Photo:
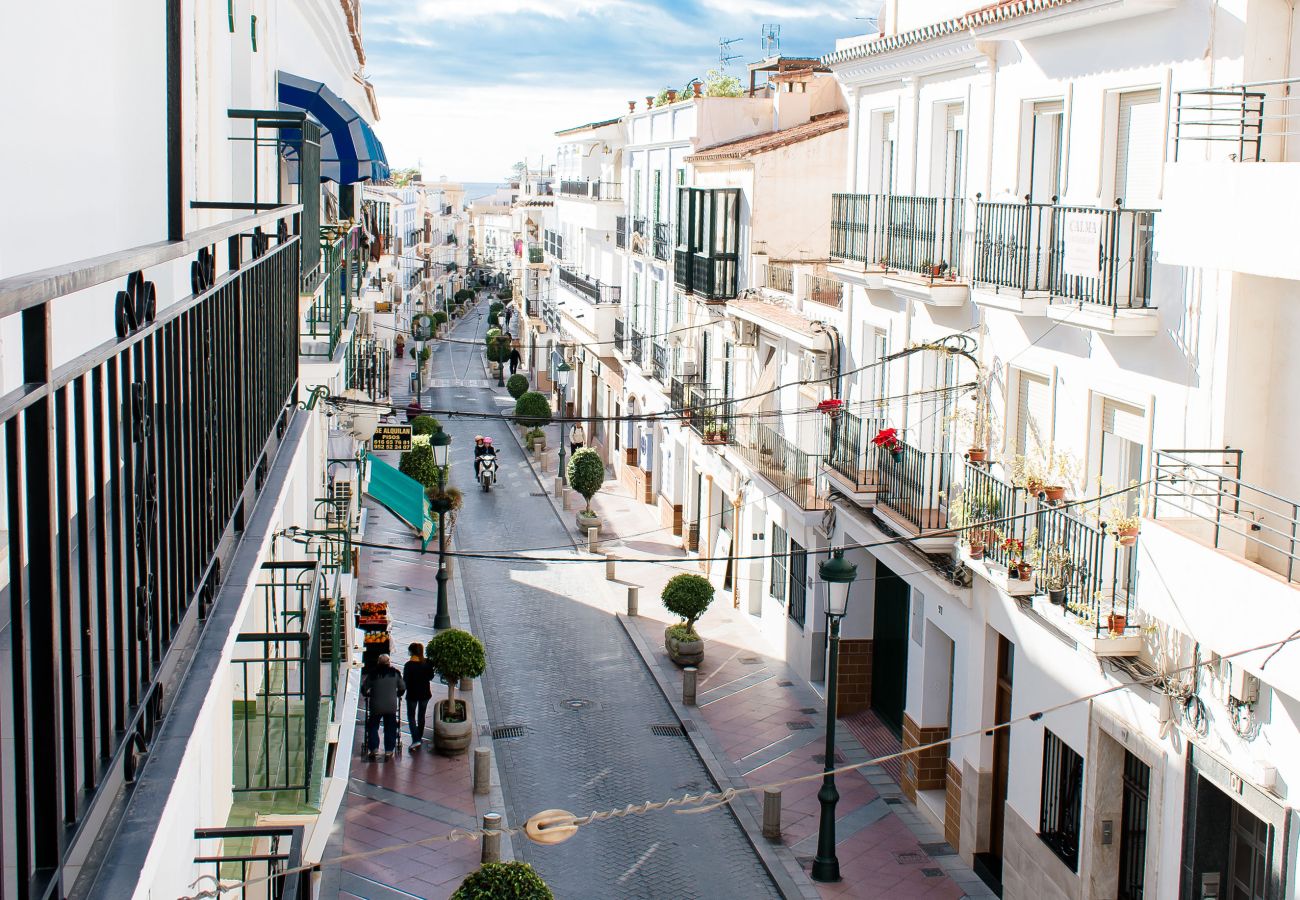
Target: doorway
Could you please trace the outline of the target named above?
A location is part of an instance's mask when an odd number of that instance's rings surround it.
[[[1009,777],[1009,750],[1010,732],[1008,728],[998,728],[993,733],[993,760],[991,794],[989,814],[989,846],[986,852],[975,854],[975,872],[995,891],[1001,896],[1004,844],[1005,810]],[[994,699],[994,725],[1004,725],[1011,718],[1015,647],[1005,636],[998,634],[995,690]]]
[[[901,736],[906,693],[910,588],[906,581],[876,559],[876,591],[873,632],[871,706],[878,716],[897,736]]]

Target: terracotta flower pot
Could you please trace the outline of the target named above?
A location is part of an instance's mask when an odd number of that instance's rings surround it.
[[[1024,581],[1028,581],[1032,580],[1033,574],[1032,576],[1033,569],[1032,565],[1025,563],[1020,563],[1018,566],[1018,572],[1020,580]]]
[[[1046,499],[1050,502],[1056,502],[1062,500],[1065,494],[1065,487],[1058,485],[1049,485],[1044,488]]]
[[[1116,636],[1122,635],[1126,627],[1127,622],[1127,618],[1125,614],[1120,614],[1112,613],[1107,616],[1107,628],[1110,634]]]
[[[1118,529],[1118,540],[1121,546],[1130,547],[1136,544],[1139,528],[1136,526],[1125,528]]]
[[[968,448],[967,459],[972,463],[981,463],[985,461],[987,456],[987,450],[979,448]]]
[[[979,560],[983,558],[985,550],[985,546],[983,543],[971,542],[969,549],[969,554],[972,560]]]

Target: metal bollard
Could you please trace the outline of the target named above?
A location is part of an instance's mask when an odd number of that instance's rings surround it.
[[[698,668],[693,666],[688,666],[683,668],[683,704],[687,706],[696,706],[696,701]]]
[[[637,617],[639,605],[639,586],[633,585],[627,586],[627,617]]]
[[[782,793],[780,789],[769,788],[764,790],[763,804],[762,836],[771,841],[781,841],[781,817]]]
[[[606,579],[612,581],[616,579],[615,567],[616,561],[616,556],[612,553],[606,553],[606,562],[605,566],[606,570]],[[589,531],[594,532],[595,528]]]
[[[599,530],[595,527],[589,527],[587,530],[588,552],[594,554],[598,552],[598,536]]]
[[[485,834],[482,839],[482,846],[481,863],[496,863],[501,861],[501,834]],[[485,813],[482,819],[482,828],[494,830],[501,828],[501,815],[496,813]]]
[[[473,772],[473,793],[477,795],[486,795],[490,793],[491,769],[491,749],[486,747],[480,747],[474,749]]]

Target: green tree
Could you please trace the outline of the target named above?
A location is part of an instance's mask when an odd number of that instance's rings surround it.
[[[426,659],[448,686],[446,717],[454,716],[455,689],[462,678],[478,678],[486,668],[484,647],[478,639],[467,632],[456,629],[448,629],[440,632],[428,642],[426,649]]]
[[[694,574],[684,573],[673,577],[665,586],[660,596],[666,609],[683,619],[682,628],[685,637],[692,639],[699,638],[694,629],[695,623],[712,602],[714,595],[714,587],[707,578]]]
[[[420,415],[411,420],[412,431],[413,435],[430,435],[441,428],[440,422],[432,416],[426,415]]]
[[[509,358],[511,347],[510,338],[502,333],[500,329],[493,327],[488,330],[485,335],[485,344],[488,361],[496,363],[505,363]]]
[[[739,78],[726,74],[718,69],[711,69],[705,74],[703,94],[708,97],[738,97],[743,96],[744,88]]]
[[[516,401],[515,414],[517,423],[530,428],[540,427],[549,424],[553,415],[548,399],[542,394],[535,391],[529,391],[520,395]]]
[[[410,450],[402,453],[399,462],[399,471],[414,479],[427,489],[438,487],[438,468],[436,464],[432,447],[427,443],[415,443]]]
[[[528,390],[529,384],[527,377],[520,373],[512,375],[508,380],[506,384],[507,390],[511,396],[517,400]]]
[[[476,871],[468,876],[452,896],[450,900],[553,900],[554,895],[545,883],[527,863],[519,862],[485,863]]]
[[[567,476],[569,484],[573,489],[583,496],[586,502],[584,513],[592,516],[591,500],[603,484],[605,473],[604,464],[598,452],[591,448],[584,448],[577,451],[570,459],[567,468]]]

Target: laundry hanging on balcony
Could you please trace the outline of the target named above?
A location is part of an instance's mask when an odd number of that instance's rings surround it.
[[[349,104],[323,83],[279,70],[277,74],[279,109],[305,112],[321,125],[320,157],[321,179],[347,184],[368,180],[378,181],[389,178],[390,170],[382,145],[368,122]],[[288,146],[293,143],[292,135],[281,135]],[[293,152],[290,148],[285,154],[292,158]]]

